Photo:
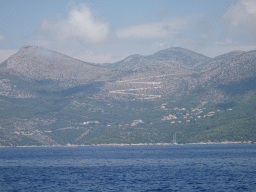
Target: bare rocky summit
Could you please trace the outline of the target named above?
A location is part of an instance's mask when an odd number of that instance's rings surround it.
[[[174,47],[172,48],[171,48],[159,51],[151,55],[146,56],[138,55],[139,54],[129,56],[123,60],[119,61],[115,63],[104,65],[110,68],[116,68],[124,70],[137,70],[149,65],[157,63],[163,63],[171,65],[169,66],[176,65],[192,70],[195,68],[200,66],[205,63],[210,61],[212,59],[201,54],[196,53],[187,49],[182,48],[178,47]]]
[[[106,80],[111,72],[111,70],[91,65],[87,63],[53,51],[34,46],[23,46],[19,51],[1,64],[0,71],[5,72],[25,78],[36,80],[42,80],[46,79],[62,81],[65,80],[72,80],[95,81],[102,81]]]
[[[201,65],[194,68],[195,71],[206,72],[206,71],[210,71],[210,70],[222,65],[226,65],[224,64],[228,62],[228,61],[233,60],[238,56],[246,52],[243,51],[239,51],[240,50],[236,51],[233,51],[226,54],[220,55]]]
[[[210,71],[204,72],[203,76],[207,79],[213,78],[217,80],[220,80],[222,84],[227,84],[231,82],[235,82],[246,78],[255,77],[256,75],[256,51],[248,51],[250,52],[245,52],[233,57],[229,60],[215,68]]]

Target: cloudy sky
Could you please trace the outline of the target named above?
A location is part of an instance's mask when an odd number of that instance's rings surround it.
[[[183,47],[208,56],[213,57],[235,50],[256,50],[256,0],[137,0],[122,1],[114,0],[8,0],[0,0],[0,63],[15,53],[24,45],[34,45],[60,52],[84,61],[97,63],[114,62],[122,59],[132,54],[148,55],[170,47]]]

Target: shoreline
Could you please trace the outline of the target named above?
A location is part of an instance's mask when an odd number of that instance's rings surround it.
[[[221,144],[252,144],[255,142],[249,141],[224,141],[220,142],[208,142],[190,143],[181,144],[165,143],[142,143],[126,144],[124,143],[120,144],[116,143],[104,144],[98,144],[80,145],[71,144],[61,145],[44,145],[38,146],[34,145],[28,146],[0,146],[0,148],[13,148],[15,147],[20,148],[37,147],[80,147],[103,146],[137,146],[162,145],[204,145]]]

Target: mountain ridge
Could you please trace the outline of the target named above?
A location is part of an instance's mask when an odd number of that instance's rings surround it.
[[[236,51],[232,51],[228,53],[217,56],[213,58],[208,62],[207,62],[202,65],[198,67],[195,67],[195,69],[196,71],[205,72],[215,68],[219,66],[232,59],[233,59],[241,54],[245,53],[247,52],[237,50]]]
[[[158,62],[163,62],[176,65],[180,65],[181,67],[185,67],[189,69],[193,69],[194,67],[203,63],[210,59],[210,58],[187,49],[182,48],[178,47],[174,47],[163,50],[162,50],[150,55],[144,56],[137,54],[131,55],[120,61],[114,63],[106,64],[105,65],[106,67],[111,68],[116,68],[120,69],[122,68],[125,70],[131,70],[131,69],[135,70],[149,64],[152,64]],[[180,59],[186,57],[188,57],[184,59],[180,63]],[[192,62],[190,61],[188,60],[192,60]],[[104,66],[104,64],[101,65]]]
[[[6,60],[1,63],[1,67],[9,65],[8,61],[14,56],[17,55],[31,55],[35,57],[40,57],[44,56],[49,57],[55,55],[61,55],[61,57],[65,57],[77,61],[93,67],[114,68],[129,70],[135,70],[139,68],[148,64],[161,63],[167,63],[173,65],[177,65],[198,72],[203,72],[208,71],[219,66],[221,63],[226,62],[231,59],[245,52],[237,50],[236,51],[232,51],[228,53],[214,57],[215,58],[210,58],[206,56],[184,48],[178,47],[173,47],[158,51],[153,54],[144,56],[137,54],[131,55],[122,60],[118,61],[114,63],[110,63],[100,64],[82,61],[71,57],[67,55],[54,51],[49,50],[35,46],[26,45],[21,47],[19,51],[15,54],[11,56]],[[174,53],[184,54],[188,55],[185,57],[200,57],[201,59],[198,65],[196,62],[190,62],[189,67],[185,64],[181,63],[176,60],[171,61],[169,60],[180,56],[178,55],[174,55]],[[138,62],[142,62],[142,63],[137,66]]]
[[[127,57],[122,60],[112,63],[94,64],[104,67],[108,68],[124,70],[125,71],[129,71],[133,70],[134,71],[139,70],[144,67],[156,63],[167,63],[171,65],[177,65],[198,72],[205,72],[215,68],[233,58],[241,54],[245,53],[245,51],[237,50],[229,52],[225,54],[219,55],[213,58],[208,57],[202,54],[197,53],[188,49],[183,48],[179,47],[172,47],[162,50],[158,51],[150,55],[143,56],[145,55],[134,54]],[[181,54],[187,55],[187,60],[190,58],[194,58],[194,62],[186,62],[186,58],[182,61],[178,58],[183,56]],[[196,58],[200,58],[197,62]],[[165,59],[162,58],[165,57]]]
[[[237,51],[222,55],[209,60],[207,57],[202,57],[196,53],[188,51],[188,55],[183,56],[187,51],[181,48],[170,48],[172,54],[161,59],[152,59],[147,64],[139,63],[135,60],[142,61],[146,57],[139,55],[128,56],[127,64],[133,59],[135,65],[122,69],[108,68],[100,66],[90,65],[59,53],[32,46],[24,46],[18,53],[1,63],[0,70],[0,146],[35,145],[97,144],[108,143],[171,143],[173,134],[178,131],[177,140],[182,143],[208,141],[218,142],[223,141],[256,141],[255,125],[256,103],[256,51],[243,52]],[[198,72],[185,67],[186,61],[188,66],[202,67]],[[157,57],[171,52],[165,51],[159,51]],[[168,61],[171,57],[184,65]],[[204,67],[208,69],[205,71],[200,71]],[[179,52],[174,54],[173,50]]]

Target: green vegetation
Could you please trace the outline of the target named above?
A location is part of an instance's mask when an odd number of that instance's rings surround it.
[[[196,86],[191,92],[183,94],[177,99],[170,97],[169,99],[147,100],[134,100],[132,97],[128,100],[116,100],[108,98],[96,99],[94,96],[103,84],[102,82],[68,87],[61,86],[62,82],[52,81],[25,81],[13,76],[8,76],[8,79],[19,88],[32,93],[37,93],[33,97],[27,98],[18,98],[6,96],[0,96],[0,145],[4,145],[8,146],[15,145],[42,145],[42,138],[38,137],[38,132],[46,138],[52,138],[56,143],[64,145],[68,143],[73,144],[135,143],[172,143],[173,135],[177,131],[177,142],[182,143],[216,141],[256,141],[256,96],[251,95],[249,100],[246,100],[244,92],[253,91],[249,83],[249,88],[243,89],[239,89],[239,94],[235,94],[231,93],[227,99],[218,103],[209,103],[197,109],[202,103],[197,99],[206,92],[206,88],[200,85]],[[138,123],[134,120],[140,120],[143,122]]]

